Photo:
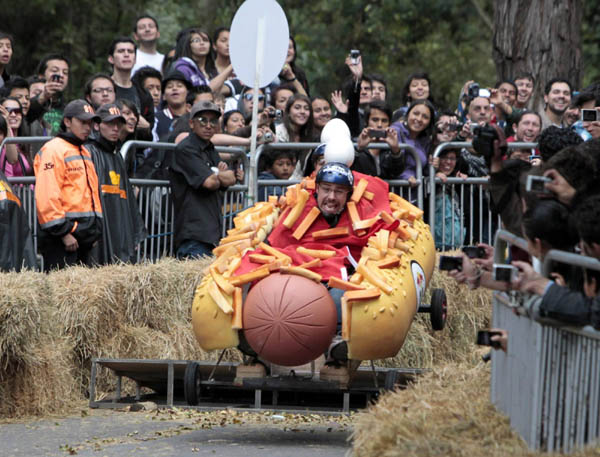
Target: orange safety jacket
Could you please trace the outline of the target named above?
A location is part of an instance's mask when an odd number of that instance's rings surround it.
[[[89,152],[83,147],[82,142],[73,135],[61,133],[55,138],[45,144],[35,158],[34,167],[36,178],[35,192],[38,220],[43,234],[55,237],[62,237],[70,232],[80,243],[91,244],[101,237],[102,226],[102,209],[98,189],[98,178]]]

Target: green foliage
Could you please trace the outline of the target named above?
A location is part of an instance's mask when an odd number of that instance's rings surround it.
[[[459,2],[447,0],[367,0],[280,0],[298,45],[298,65],[306,71],[311,87],[311,94],[329,95],[334,90],[339,88],[349,73],[343,61],[351,48],[361,49],[366,73],[380,73],[386,77],[392,106],[399,107],[402,88],[408,75],[418,70],[428,71],[432,80],[433,95],[440,106],[454,107],[460,90],[465,81],[471,78],[486,86],[495,83],[495,70],[491,56],[492,32],[482,15],[492,16],[492,0],[475,0]],[[85,0],[70,2],[54,0],[31,0],[20,2],[17,9],[11,0],[0,0],[3,22],[2,28],[16,36],[16,48],[10,72],[25,75],[33,74],[41,56],[52,51],[63,51],[72,61],[72,74],[69,97],[80,96],[83,85],[88,76],[97,71],[110,70],[105,55],[112,39],[121,35],[131,35],[135,16],[147,11],[158,18],[160,26],[159,48],[163,53],[173,47],[178,30],[190,26],[199,26],[211,32],[220,25],[229,25],[242,0],[115,0],[108,2]],[[585,81],[589,83],[599,77],[600,52],[596,46],[600,20],[600,7],[593,2],[585,2],[583,49],[587,69]],[[481,14],[475,6],[476,2],[481,8]]]

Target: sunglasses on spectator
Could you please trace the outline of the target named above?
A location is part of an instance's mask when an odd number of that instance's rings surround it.
[[[202,126],[205,127],[209,125],[210,124],[211,126],[215,127],[219,124],[219,120],[217,118],[211,119],[210,119],[203,117],[198,117],[193,119],[196,121]]]
[[[6,109],[9,115],[14,113],[15,114],[22,114],[22,110],[21,108],[7,107],[6,108]]]
[[[247,94],[244,94],[244,99],[248,101],[252,101],[254,96],[254,95],[249,93],[245,93]],[[258,98],[259,102],[263,101],[265,97],[264,95],[259,95]]]

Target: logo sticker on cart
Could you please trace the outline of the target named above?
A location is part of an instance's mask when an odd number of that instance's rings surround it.
[[[424,296],[426,288],[426,279],[424,271],[418,262],[412,260],[411,264],[411,268],[416,294],[416,306],[418,311],[421,301]]]

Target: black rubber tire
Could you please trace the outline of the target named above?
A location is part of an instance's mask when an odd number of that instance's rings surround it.
[[[447,303],[445,291],[442,289],[434,289],[432,292],[430,310],[430,317],[431,323],[433,330],[439,331],[444,329],[446,323],[447,315]]]
[[[396,385],[398,374],[397,370],[391,369],[386,372],[384,387],[385,391],[390,391],[394,389]]]
[[[185,370],[184,379],[184,393],[185,399],[187,404],[191,406],[196,406],[199,402],[201,389],[200,388],[200,381],[201,381],[199,365],[197,362],[191,361],[187,365]]]

